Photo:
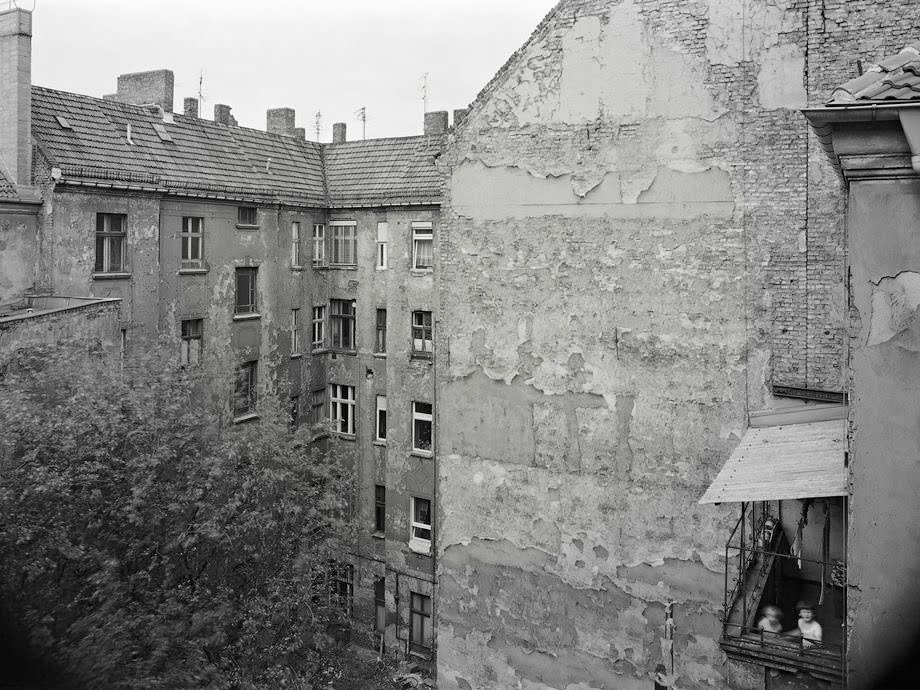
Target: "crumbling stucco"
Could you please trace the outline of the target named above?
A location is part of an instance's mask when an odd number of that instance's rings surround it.
[[[885,277],[873,282],[871,301],[871,314],[869,318],[869,330],[866,345],[871,346],[890,341],[899,336],[899,345],[920,351],[920,345],[915,336],[920,333],[920,278],[920,273],[913,271],[903,271],[892,277]],[[914,338],[910,337],[910,331],[914,331]]]

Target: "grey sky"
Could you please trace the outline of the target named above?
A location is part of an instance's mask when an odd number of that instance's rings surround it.
[[[367,106],[367,138],[421,134],[423,108],[421,91],[422,75],[428,71],[428,110],[450,110],[466,106],[555,4],[555,0],[327,0],[18,0],[19,7],[35,8],[33,18],[33,84],[97,96],[115,91],[117,74],[169,67],[175,74],[175,108],[180,111],[183,97],[197,95],[199,74],[204,70],[202,116],[211,118],[215,102],[228,104],[241,125],[264,129],[266,108],[289,106],[297,110],[297,126],[306,127],[308,138],[314,138],[314,113],[322,110],[322,141],[330,140],[332,122],[347,122],[349,139],[361,138],[361,126],[354,111]]]

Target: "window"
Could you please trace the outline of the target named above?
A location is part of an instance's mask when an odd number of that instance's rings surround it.
[[[96,252],[94,268],[95,273],[119,273],[126,272],[126,215],[120,214],[96,213]]]
[[[181,321],[181,342],[180,365],[194,365],[199,363],[201,359],[202,347],[203,319],[190,319]]]
[[[300,308],[291,308],[291,354],[292,356],[300,354],[299,313]]]
[[[431,404],[422,402],[413,402],[412,412],[413,424],[413,451],[430,454],[432,446],[432,427],[433,421]]]
[[[412,268],[416,270],[433,270],[433,238],[432,223],[428,222],[412,222],[413,249],[413,261]]]
[[[336,603],[340,609],[346,616],[351,617],[352,613],[354,585],[354,566],[350,564],[336,564],[334,567],[334,589],[333,593]]]
[[[297,395],[292,395],[290,401],[290,423],[293,428],[299,426],[300,418],[300,397]]]
[[[311,414],[310,419],[311,425],[316,426],[323,424],[325,417],[324,413],[325,399],[325,389],[319,389],[311,392]]]
[[[387,309],[376,309],[376,327],[375,350],[376,353],[386,353],[387,327]]]
[[[256,296],[257,268],[237,268],[235,272],[236,280],[235,291],[235,314],[248,314],[257,312]]]
[[[235,418],[255,412],[257,401],[257,361],[249,361],[241,364],[237,372],[233,404],[233,411]]]
[[[190,269],[201,268],[203,264],[203,218],[199,217],[183,217],[181,233],[180,237],[181,241],[181,268],[186,269]]]
[[[312,237],[313,243],[312,262],[314,266],[321,266],[325,265],[325,226],[322,224],[314,224]]]
[[[347,435],[355,435],[355,388],[351,386],[335,384],[330,384],[330,419],[336,432]]]
[[[385,441],[387,437],[387,397],[382,395],[376,395],[376,430],[375,441]]]
[[[385,534],[386,493],[386,489],[384,485],[375,485],[375,533]]]
[[[339,266],[356,264],[356,222],[352,221],[342,221],[330,224],[331,232],[331,265]]]
[[[388,237],[388,222],[377,222],[377,270],[385,270],[388,266],[388,251],[387,247]]]
[[[413,355],[430,357],[433,351],[432,311],[414,311],[412,314],[412,351]]]
[[[412,497],[411,502],[411,526],[409,546],[411,550],[424,554],[430,554],[432,529],[431,524],[431,503],[428,499]]]
[[[323,348],[325,340],[325,330],[326,308],[323,304],[323,306],[313,306],[312,334],[312,349]]]
[[[240,206],[238,209],[238,215],[237,226],[244,226],[253,227],[258,226],[258,210],[256,207],[248,206]]]
[[[425,653],[429,652],[431,647],[431,620],[432,610],[430,597],[416,592],[410,592],[410,651]]]
[[[331,347],[346,350],[352,350],[356,349],[355,336],[355,306],[352,300],[332,299],[330,303],[330,317]]]
[[[375,578],[374,589],[375,615],[374,633],[377,640],[378,652],[383,653],[383,644],[386,626],[386,609],[385,586],[385,578]]]
[[[296,268],[301,266],[301,223],[296,221],[291,223],[291,257],[292,267]]]

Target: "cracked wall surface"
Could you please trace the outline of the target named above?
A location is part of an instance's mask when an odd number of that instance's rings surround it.
[[[842,206],[839,187],[797,108],[822,102],[851,67],[843,58],[857,47],[854,28],[875,33],[877,48],[900,37],[886,37],[871,2],[852,3],[852,26],[821,2],[766,1],[566,0],[479,97],[441,161],[447,180],[441,236],[440,426],[438,491],[439,541],[438,679],[442,688],[646,688],[658,662],[673,670],[676,687],[755,687],[764,680],[742,664],[728,664],[718,645],[723,550],[737,507],[699,507],[697,500],[744,432],[747,411],[773,406],[770,383],[841,391],[844,314]],[[903,280],[885,294],[908,294],[896,304],[909,304],[912,287]]]

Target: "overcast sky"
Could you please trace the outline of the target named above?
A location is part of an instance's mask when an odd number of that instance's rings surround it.
[[[183,97],[198,95],[199,75],[203,75],[201,116],[212,118],[214,103],[227,103],[242,126],[265,129],[265,110],[286,105],[296,110],[298,126],[306,127],[308,138],[315,138],[314,114],[322,111],[322,141],[331,140],[332,122],[347,122],[349,139],[361,138],[361,125],[354,111],[367,107],[367,138],[421,134],[423,121],[422,74],[428,73],[428,111],[466,107],[555,4],[554,0],[20,0],[17,5],[29,10],[33,5],[33,84],[95,96],[115,92],[118,74],[164,68],[175,72],[174,110],[181,112]]]

